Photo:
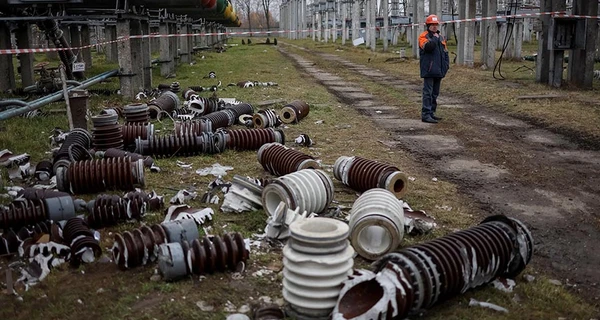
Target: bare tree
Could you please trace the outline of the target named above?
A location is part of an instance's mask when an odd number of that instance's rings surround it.
[[[251,33],[252,29],[251,17],[252,7],[252,0],[239,0],[239,2],[241,7],[241,11],[246,15],[246,19],[248,24],[248,28]]]
[[[272,1],[273,0],[261,0],[262,5],[264,12],[267,28],[267,30],[270,30],[270,8]]]

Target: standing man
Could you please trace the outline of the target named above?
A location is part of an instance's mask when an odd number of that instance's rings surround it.
[[[446,40],[440,33],[438,29],[439,25],[439,21],[437,15],[429,15],[426,19],[427,30],[420,34],[419,38],[420,70],[420,74],[424,81],[422,101],[422,121],[429,123],[437,123],[441,118],[435,115],[437,104],[437,99],[440,89],[441,81],[445,76],[449,68],[449,57],[446,45]]]

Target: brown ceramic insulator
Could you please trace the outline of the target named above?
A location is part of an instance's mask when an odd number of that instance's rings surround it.
[[[237,118],[235,116],[234,112],[230,110],[223,110],[204,115],[199,119],[205,119],[211,122],[212,130],[216,130],[220,128],[224,128],[230,126],[234,124]]]
[[[0,256],[17,253],[20,245],[22,241],[19,234],[15,233],[13,230],[9,229],[0,235]],[[28,238],[21,238],[26,239]]]
[[[220,272],[228,270],[235,271],[241,261],[245,263],[249,256],[249,251],[246,249],[243,237],[238,233],[224,234],[223,237],[215,236],[211,238],[207,237],[193,240],[189,252],[191,264],[191,270],[193,274],[200,275],[216,272]]]
[[[284,106],[281,111],[281,121],[285,123],[297,123],[309,114],[310,109],[309,105],[305,102],[297,100],[292,102],[289,104]]]
[[[136,138],[140,137],[145,140],[150,136],[154,135],[154,126],[155,125],[151,124],[131,123],[127,123],[122,126],[123,142],[126,148],[135,144]]]
[[[133,161],[128,158],[112,158],[108,159],[80,161],[71,163],[66,173],[66,184],[63,177],[58,177],[58,179],[63,179],[63,182],[58,185],[67,188],[72,194],[91,193],[114,189],[128,191],[145,185],[144,176],[144,168],[141,160]]]
[[[97,150],[105,150],[109,148],[113,148],[122,149],[124,144],[123,139],[123,135],[121,126],[118,122],[118,117],[115,115],[98,115],[100,116],[91,117],[94,125],[92,132],[93,147]]]
[[[133,161],[142,160],[145,167],[150,168],[154,163],[154,162],[153,158],[136,153],[132,152],[128,152],[123,150],[111,148],[106,150],[104,154],[104,158],[129,158]]]
[[[227,148],[241,150],[258,150],[263,144],[275,142],[285,143],[283,136],[283,131],[270,128],[264,129],[243,129],[227,130],[226,132],[228,136]],[[280,136],[282,141],[278,141]]]
[[[16,233],[19,239],[23,240],[28,238],[32,238],[36,239],[43,234],[50,234],[52,229],[52,223],[49,221],[44,221],[32,225],[20,228],[18,232]]]
[[[123,107],[125,118],[125,123],[140,123],[147,124],[150,120],[149,109],[146,103],[134,103],[133,104],[129,104]]]
[[[129,198],[124,198],[114,195],[100,195],[94,200],[93,205],[88,207],[89,211],[89,215],[87,217],[88,224],[92,227],[97,229],[117,224],[118,222],[133,219],[139,220],[145,213],[144,195],[137,193],[133,193]]]
[[[163,197],[157,196],[154,192],[151,194],[147,194],[142,191],[129,191],[123,198],[127,200],[132,200],[136,199],[141,198],[146,205],[146,210],[150,211],[154,211],[159,209],[164,206],[164,202]]]
[[[169,90],[171,86],[170,84],[159,83],[161,84],[158,84],[157,88],[162,91],[163,90]]]
[[[150,110],[150,116],[155,119],[160,111],[164,111],[170,114],[171,112],[179,107],[179,100],[178,96],[174,93],[170,91],[163,91],[163,93],[157,98],[147,103]]]
[[[191,156],[200,154],[205,152],[205,136],[201,135],[188,134],[186,135],[179,135],[157,136],[150,137],[148,140],[142,140],[138,139],[136,142],[136,151],[144,155],[150,155],[158,157],[170,157],[175,155],[180,156]]]
[[[65,166],[71,161],[85,160],[88,156],[87,150],[91,149],[92,143],[92,136],[85,130],[76,128],[71,131],[63,143],[54,157],[53,162],[54,170],[55,174],[58,166]]]
[[[43,160],[39,162],[38,162],[35,168],[35,176],[37,180],[42,180],[49,179],[52,177],[53,173],[53,163],[47,160]]]
[[[258,160],[265,170],[276,176],[281,176],[304,169],[320,169],[321,167],[318,162],[315,161],[314,158],[299,151],[288,148],[282,144],[274,143],[270,143],[262,146],[258,153]]]
[[[206,119],[195,119],[197,120],[179,121],[174,122],[174,135],[188,135],[190,134],[195,135],[199,135],[204,132],[213,132],[212,126],[212,122]]]
[[[82,261],[82,257],[84,249],[92,249],[93,253],[95,259],[99,258],[102,254],[102,250],[100,246],[99,241],[92,236],[85,236],[75,240],[70,244],[71,254],[70,264],[75,267],[79,266]]]
[[[182,97],[187,101],[189,101],[192,96],[197,96],[198,94],[197,92],[190,88],[188,88],[182,92]]]
[[[22,197],[29,200],[36,200],[52,198],[67,196],[69,196],[69,193],[54,190],[46,189],[41,189],[30,187],[28,188],[24,188],[23,190],[19,191],[18,196]]]
[[[158,256],[158,245],[165,243],[167,240],[167,236],[163,227],[157,224],[150,227],[146,226],[142,226],[141,228],[115,235],[115,240],[112,251],[113,255],[113,259],[120,269],[124,270],[144,265],[150,261],[155,261]]]
[[[46,210],[46,208],[42,200],[24,200],[20,201],[13,201],[6,207],[0,207],[0,229],[7,230],[10,228],[15,229],[41,222],[46,220],[48,216]]]
[[[63,228],[63,238],[66,244],[70,244],[76,238],[82,236],[90,237],[94,238],[94,234],[86,222],[82,219],[78,217],[68,219],[66,223]]]
[[[213,113],[219,110],[219,104],[218,100],[214,99],[201,97],[197,97],[189,102],[188,108],[191,112],[197,116],[201,116]]]
[[[381,188],[385,188],[385,178],[395,172],[400,171],[397,167],[371,160],[359,157],[355,157],[354,161],[353,161],[348,173],[348,185],[355,190],[363,192],[370,189],[379,187]],[[402,189],[406,186],[400,182],[398,188]]]
[[[121,106],[116,106],[114,107],[106,108],[100,111],[99,115],[107,115],[116,114],[118,117],[123,118],[124,116],[123,107]]]
[[[270,110],[259,110],[253,117],[253,121],[254,127],[259,128],[277,127],[282,123],[274,109]]]
[[[248,103],[240,103],[236,105],[230,105],[224,108],[227,110],[231,110],[236,113],[235,114],[235,118],[237,119],[242,115],[252,115],[254,112],[253,106]]]
[[[180,90],[180,83],[178,82],[172,82],[169,89],[174,93],[178,93]]]

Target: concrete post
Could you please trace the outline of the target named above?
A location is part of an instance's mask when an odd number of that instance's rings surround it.
[[[419,24],[412,27],[411,31],[412,43],[411,41],[413,57],[417,59],[419,58],[419,49],[418,38],[421,33],[425,30],[424,19],[425,12],[424,11],[424,1],[420,0],[413,0],[413,24]]]
[[[522,53],[521,55],[522,50],[523,36],[524,28],[523,19],[519,19],[514,23],[513,28],[514,28],[513,33],[511,58],[516,60],[520,60],[522,57]]]
[[[141,43],[140,39],[130,39],[130,41],[122,41],[118,43],[118,49],[119,65],[122,76],[120,79],[121,85],[121,94],[128,98],[134,98],[137,93],[143,89],[142,72],[142,64],[143,56],[141,48]],[[133,35],[137,35],[141,34],[140,22],[127,19],[117,19],[117,33],[118,37],[127,37]]]
[[[360,37],[359,32],[360,23],[359,25],[360,16],[360,0],[354,0],[353,4],[352,5],[352,40],[356,39]]]
[[[345,45],[347,38],[347,28],[346,24],[347,14],[347,3],[343,2],[341,5],[341,16],[342,24],[341,22],[342,28],[342,39],[341,41],[342,45]]]
[[[148,38],[142,38],[140,43],[142,55],[142,71],[143,69],[142,84],[143,88],[148,90],[152,89],[152,73],[150,39]],[[140,23],[141,33],[144,35],[149,35],[150,31],[149,20],[141,20]]]
[[[495,64],[495,53],[497,46],[497,22],[494,20],[484,20],[482,26],[483,26],[482,39],[482,45],[481,60],[482,64],[489,68],[493,68]],[[495,16],[497,11],[497,0],[490,0],[486,1],[483,1],[483,5],[482,10],[485,17]]]
[[[81,26],[81,34],[80,32],[81,40],[81,45],[85,47],[86,46],[90,46],[91,43],[90,38],[90,30],[89,25],[85,24]],[[92,67],[92,52],[91,47],[88,47],[81,50],[82,58],[86,65],[86,69],[88,69]]]
[[[13,65],[12,54],[7,54],[3,55],[0,55],[0,74],[3,76],[0,76],[0,92],[4,92],[8,90],[16,88],[16,84]],[[9,28],[7,24],[0,20],[0,49],[12,49],[10,40],[11,38],[11,33]]]
[[[105,49],[106,55],[106,61],[109,62],[114,63],[118,62],[117,47],[117,43],[115,42],[113,43],[107,44]],[[116,25],[106,25],[104,30],[107,41],[112,41],[116,40],[117,34]]]
[[[172,63],[170,64],[169,65],[171,74],[175,74],[175,69],[179,62],[178,40],[177,37],[169,37],[169,42],[171,58]],[[177,34],[178,32],[176,23],[172,22],[173,23],[168,23],[168,28],[169,34]]]
[[[316,21],[315,16],[316,18],[316,12],[313,12],[311,16],[311,22],[312,36],[312,40],[315,41],[316,39],[316,31],[317,29],[315,25]]]
[[[370,8],[371,6],[370,15],[371,24],[369,30],[371,42],[371,51],[376,51],[377,38],[376,33],[376,29],[377,25],[376,22],[377,4],[377,0],[369,0]]]
[[[388,51],[388,43],[389,25],[389,21],[388,6],[389,0],[382,0],[382,4],[383,18],[384,19],[382,39],[383,43],[383,51],[386,52]]]
[[[370,15],[371,8],[370,1],[372,0],[364,0],[363,5],[364,3],[365,23],[365,34],[364,32],[365,38],[365,45],[366,47],[370,47],[371,35],[370,31],[371,23],[371,13]]]
[[[181,51],[180,52],[180,62],[184,64],[189,64],[191,61],[190,50],[189,46],[188,37],[178,37],[179,47]],[[188,28],[188,24],[186,23],[182,23],[184,24],[181,24],[180,30],[182,34],[189,34],[190,30]]]
[[[192,36],[187,36],[186,39],[188,44],[189,60],[190,63],[193,62],[194,58],[194,37]],[[191,33],[194,33],[193,26],[191,22],[190,23],[189,21],[187,30]]]
[[[327,10],[325,13],[325,26],[324,30],[325,34],[324,33],[325,43],[328,43],[330,37],[329,32],[330,31],[329,26],[329,13]]]
[[[63,32],[63,36],[68,43],[72,46],[71,39],[71,32],[69,26],[70,25],[60,25],[60,28]]]
[[[304,39],[306,38],[306,27],[307,23],[306,18],[307,11],[306,13],[307,7],[307,5],[306,0],[301,0],[301,8],[300,12],[301,18],[301,30],[302,30],[301,34],[301,38]]]
[[[598,25],[595,19],[587,19],[585,23],[582,23],[577,26],[577,32],[585,34],[585,44],[583,47],[571,50],[568,68],[568,81],[580,88],[592,89],[593,80],[594,58],[595,54],[591,54],[595,51],[596,43],[596,39],[598,36]],[[573,14],[580,15],[585,15],[592,16],[598,13],[598,1],[573,0]]]
[[[469,67],[473,67],[474,63],[474,56],[475,34],[475,21],[465,22],[465,42],[464,40],[465,47],[464,51],[465,57],[464,64]],[[470,19],[475,18],[476,14],[476,0],[468,0],[467,5],[467,18]]]
[[[466,26],[465,22],[460,22],[454,25],[458,30],[457,35],[458,39],[457,40],[457,54],[456,63],[459,65],[463,65],[465,61],[465,32]],[[462,20],[466,19],[467,11],[467,0],[463,0],[458,2],[458,19],[462,21]]]
[[[70,44],[77,56],[77,62],[83,62],[83,54],[81,49],[77,49],[75,48],[80,48],[82,45],[81,33],[79,29],[79,25],[75,25],[73,24],[69,26],[70,34],[70,38],[71,40]],[[88,66],[86,64],[86,70]]]
[[[523,41],[528,43],[532,41],[532,19],[530,18],[524,18],[523,21]]]
[[[429,14],[433,14],[437,15],[439,19],[442,19],[443,13],[442,15],[443,9],[443,1],[441,0],[429,0]],[[488,0],[486,0],[481,1],[484,2]]]
[[[35,83],[34,78],[34,72],[33,67],[34,57],[32,53],[21,53],[18,57],[19,59],[21,79],[22,82],[21,85],[23,87],[31,86]],[[32,36],[31,27],[29,23],[23,23],[16,31],[16,44],[19,49],[24,49],[33,47],[32,44]]]
[[[164,37],[159,38],[160,44],[160,51],[159,55],[160,65],[160,72],[161,76],[166,77],[170,75],[172,70],[171,66],[174,62],[173,60],[173,56],[171,52],[171,42],[170,38],[162,36]],[[165,35],[169,34],[169,23],[161,21],[159,24],[159,31],[161,35]]]
[[[338,20],[337,19],[337,12],[339,9],[339,5],[336,0],[335,2],[334,0],[333,22],[332,20],[333,27],[332,28],[333,35],[333,39],[332,39],[334,43],[337,41],[337,33],[338,35],[337,24]]]
[[[544,15],[539,18],[541,23],[541,27],[542,29],[539,35],[538,50],[538,54],[536,60],[536,81],[543,83],[549,83],[550,77],[549,71],[550,67],[550,61],[551,55],[548,47],[550,40],[548,36],[551,19],[550,15]],[[540,11],[547,12],[552,12],[552,0],[540,0]]]
[[[497,37],[497,46],[501,51],[504,47],[507,35],[508,30],[509,32],[508,25],[506,22],[502,22],[497,25],[498,34]]]
[[[160,50],[160,38],[150,38],[150,43],[151,53],[158,53]],[[159,28],[157,27],[151,27],[150,30],[150,34],[159,33]]]

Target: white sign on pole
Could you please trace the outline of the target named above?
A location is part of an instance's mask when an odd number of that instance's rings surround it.
[[[75,62],[74,64],[73,62],[72,71],[75,72],[81,72],[85,71],[85,62]]]

